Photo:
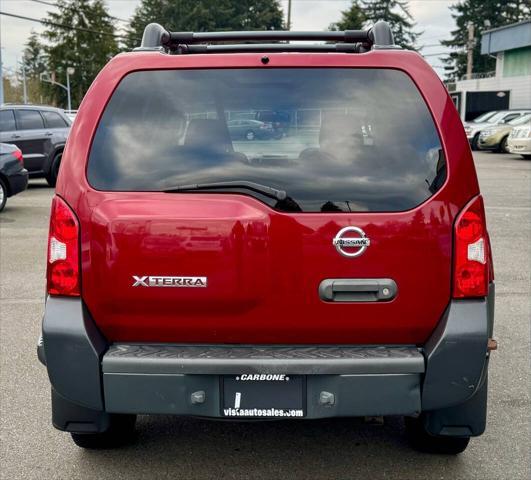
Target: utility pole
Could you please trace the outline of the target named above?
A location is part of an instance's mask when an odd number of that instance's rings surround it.
[[[2,53],[2,48],[0,45],[0,104],[1,106],[4,102],[3,82],[3,72]]]
[[[75,69],[71,67],[67,67],[66,71],[67,87],[68,110],[69,112],[72,110],[71,105],[71,98],[70,79],[70,75],[72,75],[75,73]]]
[[[287,29],[288,31],[291,30],[291,12],[292,0],[288,0],[288,4],[287,21]]]
[[[467,25],[468,32],[467,51],[467,61],[466,78],[470,80],[472,76],[473,62],[473,50],[475,46],[475,39],[474,34],[475,28],[473,23],[469,22]]]
[[[22,68],[23,84],[23,103],[26,104],[28,103],[27,88],[26,77],[25,64],[22,64]]]
[[[56,81],[55,80],[55,72],[52,72],[51,77],[48,73],[42,72],[39,76],[40,81],[52,84],[64,89],[67,93],[68,105],[68,110],[71,110],[71,98],[70,93],[69,76],[75,72],[75,69],[68,67],[67,70],[67,85],[62,84]]]

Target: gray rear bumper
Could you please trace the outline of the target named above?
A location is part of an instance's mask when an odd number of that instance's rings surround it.
[[[153,413],[220,417],[220,375],[251,373],[278,373],[306,375],[306,418],[376,415],[415,415],[421,412],[431,412],[432,433],[452,434],[453,422],[459,420],[461,434],[478,435],[485,429],[486,380],[488,360],[487,343],[492,333],[494,287],[487,299],[452,301],[429,341],[422,347],[306,346],[231,346],[107,344],[79,299],[49,298],[43,322],[43,340],[38,357],[45,360],[56,400],[54,408],[54,423],[58,428],[70,430],[62,405],[67,404],[79,405],[80,411],[112,413]],[[334,393],[334,403],[322,404],[321,392]],[[194,402],[195,392],[204,392],[204,402]],[[73,419],[70,423],[80,425],[82,419]]]
[[[412,414],[420,412],[420,382],[424,367],[424,357],[416,347],[400,347],[394,348],[278,346],[234,346],[138,345],[114,344],[103,357],[102,364],[104,392],[106,411],[118,413],[163,413],[220,417],[220,375],[259,374],[306,375],[306,418],[321,418],[334,416]],[[320,392],[332,392],[335,402],[322,404]],[[204,403],[193,402],[195,392],[203,392]]]

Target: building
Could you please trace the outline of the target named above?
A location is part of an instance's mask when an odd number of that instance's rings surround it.
[[[496,56],[496,71],[476,74],[472,74],[470,78],[465,77],[448,85],[451,96],[463,120],[470,120],[487,111],[505,109],[531,108],[531,18],[520,22],[486,31],[482,34],[481,47],[481,54]]]

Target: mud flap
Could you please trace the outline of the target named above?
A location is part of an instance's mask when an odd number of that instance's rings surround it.
[[[66,399],[59,394],[52,387],[51,391],[52,411],[52,422],[55,428],[59,430],[75,433],[98,433],[105,432],[110,426],[110,415],[102,411],[90,409],[71,402]]]
[[[487,404],[488,382],[487,377],[481,386],[469,400],[462,404],[455,406],[438,410],[430,411],[423,414],[425,428],[430,434],[440,436],[456,436],[460,437],[479,436],[485,431],[486,425]]]

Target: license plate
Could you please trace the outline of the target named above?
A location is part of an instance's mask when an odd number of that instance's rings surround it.
[[[305,416],[305,380],[304,376],[277,374],[241,374],[243,375],[225,376],[221,377],[222,398],[221,403],[222,416],[236,418],[301,418]]]

